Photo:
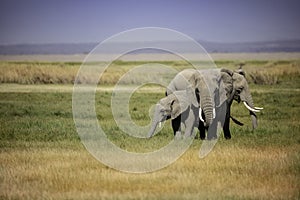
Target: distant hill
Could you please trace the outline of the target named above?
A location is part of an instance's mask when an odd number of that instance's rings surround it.
[[[300,40],[287,40],[283,41],[275,41],[257,42],[235,43],[221,43],[202,41],[198,41],[209,53],[216,52],[224,53],[261,52],[300,52]],[[80,43],[76,44],[32,44],[10,45],[0,45],[0,55],[21,55],[50,54],[68,55],[75,54],[87,54],[96,47],[99,43]],[[115,44],[106,45],[103,52],[98,53],[114,53],[117,51],[122,51],[123,47],[126,47],[126,49],[137,46],[136,44],[130,43],[113,43]],[[180,52],[189,53],[193,53],[197,51],[191,48],[186,42],[177,42],[163,42],[165,47],[176,47]],[[133,53],[162,53],[165,51],[146,49],[148,50],[140,50]],[[140,42],[139,46],[149,46],[147,47],[155,46],[156,43],[163,43],[161,42]]]
[[[251,52],[300,52],[300,40],[283,40],[281,41],[273,41],[257,42],[235,43],[212,43],[214,42],[203,43],[203,45],[209,53],[210,52],[216,52],[225,53],[230,52],[234,53]]]
[[[85,54],[90,52],[96,45],[96,43],[81,43],[77,44],[30,44],[10,45],[0,45],[0,55],[23,55],[50,54],[64,54],[68,55],[73,54]]]

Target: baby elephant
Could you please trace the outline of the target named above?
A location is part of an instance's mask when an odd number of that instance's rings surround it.
[[[151,128],[148,134],[148,138],[152,137],[155,132],[156,127],[166,120],[171,118],[172,127],[175,136],[178,136],[178,134],[181,134],[180,129],[181,121],[185,126],[185,137],[192,136],[194,127],[198,127],[199,123],[199,103],[197,99],[195,91],[190,87],[185,90],[180,91],[176,91],[168,96],[161,99],[156,105],[152,122]]]

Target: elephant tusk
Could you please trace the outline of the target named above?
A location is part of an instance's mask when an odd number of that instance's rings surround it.
[[[202,117],[202,110],[200,106],[199,108],[199,117],[202,122],[204,122],[203,118]]]
[[[214,107],[213,112],[213,120],[216,116],[216,112]]]
[[[260,112],[260,110],[255,110],[257,109],[252,108],[244,101],[243,103],[247,109],[253,112]]]
[[[254,107],[254,109],[259,110],[263,110],[265,108],[259,107]]]
[[[158,124],[159,128],[161,128],[162,122],[159,122],[159,126]]]

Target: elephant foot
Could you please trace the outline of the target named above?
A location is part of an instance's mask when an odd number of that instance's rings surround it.
[[[231,135],[230,130],[223,130],[224,132],[224,136],[226,140],[229,139],[231,139]]]
[[[195,139],[195,135],[193,134],[185,134],[184,137],[184,139]]]
[[[226,140],[231,139],[231,135],[226,135],[224,136]]]
[[[214,140],[218,138],[217,135],[208,135],[207,138],[207,140]]]
[[[205,140],[206,135],[205,134],[201,134],[200,132],[200,138],[201,140]]]
[[[177,131],[175,135],[175,140],[180,140],[182,137],[181,132],[179,131]]]
[[[196,135],[194,131],[193,130],[189,131],[191,130],[186,130],[188,131],[185,131],[184,137],[187,138],[195,138],[195,134]]]

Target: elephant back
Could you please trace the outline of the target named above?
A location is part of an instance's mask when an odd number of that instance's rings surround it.
[[[194,69],[185,69],[177,74],[172,80],[168,86],[167,85],[166,95],[169,95],[175,92],[175,91],[179,91],[187,89],[190,84],[189,81],[190,78],[196,70]]]

